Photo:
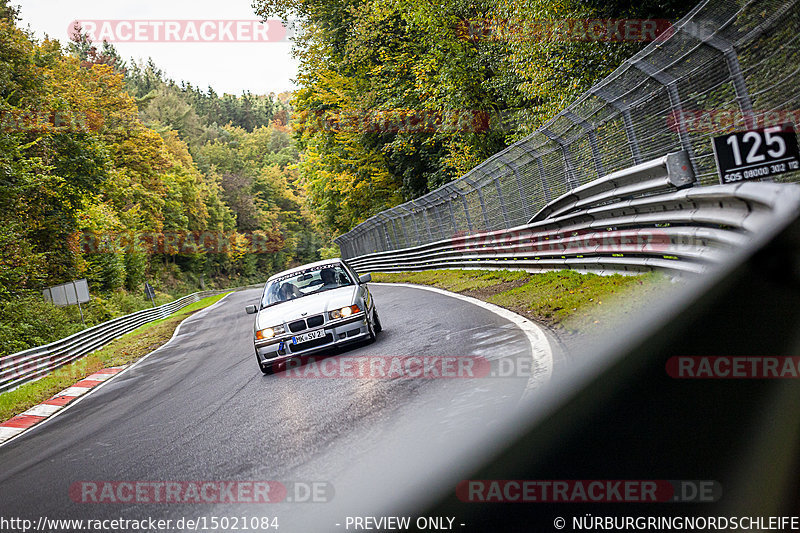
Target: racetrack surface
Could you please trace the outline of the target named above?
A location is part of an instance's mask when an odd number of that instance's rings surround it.
[[[244,314],[244,306],[258,300],[259,290],[233,293],[207,312],[186,320],[173,342],[66,411],[0,449],[0,516],[32,518],[147,518],[172,519],[217,516],[278,516],[281,531],[342,530],[346,513],[381,514],[394,491],[423,500],[439,490],[452,490],[466,465],[463,459],[484,435],[490,435],[496,422],[513,413],[526,388],[527,377],[448,379],[287,378],[283,375],[263,376],[257,367],[251,341],[253,317]],[[516,364],[531,359],[529,340],[516,325],[485,309],[459,299],[409,287],[371,286],[384,328],[376,342],[336,352],[341,356],[480,356],[490,360],[506,359]],[[175,481],[278,481],[290,487],[293,481],[323,482],[334,488],[328,503],[232,504],[77,504],[70,499],[69,486],[79,481]],[[359,490],[359,480],[377,475],[386,477],[386,493],[368,495]]]

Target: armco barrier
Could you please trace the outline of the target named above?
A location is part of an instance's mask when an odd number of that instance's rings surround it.
[[[0,357],[0,393],[7,391],[25,383],[43,376],[54,370],[104,346],[113,340],[147,323],[167,317],[173,313],[203,298],[231,291],[262,286],[261,285],[233,289],[197,292],[161,306],[140,311],[102,323],[46,345],[32,348],[16,353]]]
[[[686,154],[678,152],[607,176],[584,185],[550,202],[531,218],[529,223],[515,228],[471,235],[461,235],[411,248],[365,255],[349,261],[358,272],[390,272],[448,268],[523,269],[530,272],[563,269],[602,273],[634,273],[656,269],[680,273],[699,273],[716,264],[743,245],[780,211],[795,209],[800,205],[800,187],[794,184],[750,183],[701,187],[691,187],[694,180],[686,164]]]
[[[456,235],[497,235],[517,230],[529,222],[555,221],[574,200],[576,209],[582,207],[576,193],[592,194],[593,201],[603,202],[601,191],[583,188],[624,170],[678,151],[686,154],[697,188],[713,186],[720,200],[745,209],[749,201],[728,194],[736,189],[715,187],[719,181],[710,138],[735,131],[794,122],[800,105],[798,54],[800,50],[800,3],[796,0],[702,0],[687,16],[673,24],[668,36],[651,43],[529,136],[494,155],[464,175],[423,196],[377,214],[335,239],[344,258],[355,263],[384,252],[404,253],[432,246],[435,250]],[[658,213],[659,206],[636,205],[638,215],[646,208],[652,221],[685,224],[684,208],[694,209],[692,193],[685,197],[661,195],[668,203],[665,214]],[[678,254],[663,254],[673,259],[655,258],[646,265],[623,261],[622,270],[661,265],[680,270],[695,270],[698,262]],[[631,175],[628,184],[636,197],[658,193],[662,184],[647,177]],[[697,228],[718,228],[727,215],[715,211],[710,195],[702,200],[713,221],[698,220]],[[545,267],[551,259],[566,269],[597,260],[565,262],[558,257],[547,259],[542,255],[530,265]],[[615,256],[610,255],[592,269],[620,270]],[[800,182],[800,172],[796,171],[775,177],[778,182]],[[610,219],[613,214],[587,211],[584,221],[593,222],[592,215]],[[624,184],[616,183],[619,202],[626,197]],[[683,215],[683,221],[669,219],[669,215]],[[757,200],[754,207],[763,210],[763,205]],[[701,254],[699,246],[690,255]]]

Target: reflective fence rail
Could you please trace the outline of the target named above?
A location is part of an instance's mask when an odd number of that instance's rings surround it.
[[[454,262],[441,243],[468,244],[520,230],[530,222],[536,231],[558,231],[562,223],[576,229],[582,207],[585,223],[596,222],[589,214],[607,220],[599,226],[620,226],[614,219],[637,215],[640,236],[648,226],[645,214],[650,213],[652,234],[660,224],[680,224],[683,230],[672,227],[658,238],[672,240],[663,258],[651,253],[645,262],[616,261],[615,256],[561,258],[555,253],[530,257],[528,266],[568,268],[590,266],[592,270],[633,270],[658,267],[694,271],[721,248],[735,245],[741,235],[727,230],[726,216],[737,221],[750,206],[763,213],[763,198],[741,198],[758,189],[714,185],[719,182],[710,137],[733,131],[797,122],[800,111],[800,93],[797,89],[800,70],[800,7],[797,0],[704,1],[674,25],[670,37],[653,42],[533,134],[483,162],[466,175],[422,197],[377,214],[335,240],[345,258],[352,261],[383,258],[384,263],[369,263],[387,270],[390,251],[405,259],[425,249],[436,254],[417,268],[441,266]],[[625,185],[615,182],[618,212],[595,205],[594,212],[579,202],[585,193],[602,204],[602,191],[585,186],[673,153],[684,153],[694,179],[691,183],[660,184],[643,174],[626,182],[637,203],[625,207]],[[677,241],[696,238],[710,244],[708,250],[682,248],[682,253],[671,253]],[[685,208],[697,205],[697,223],[688,228]],[[779,175],[779,182],[800,182],[800,171]],[[471,268],[481,254],[471,249],[474,257],[463,265]],[[659,194],[658,200],[646,200],[652,194]],[[658,216],[660,201],[666,211]],[[717,211],[714,198],[724,205]],[[595,231],[590,224],[583,230]],[[716,212],[711,221],[704,218]]]
[[[49,344],[0,357],[0,393],[13,389],[25,383],[41,377],[64,365],[74,361],[104,346],[113,340],[147,323],[162,319],[181,309],[206,297],[220,294],[234,290],[241,290],[245,288],[197,292],[161,306],[140,311],[104,322]]]
[[[774,217],[797,209],[800,204],[800,188],[795,184],[755,183],[693,187],[694,178],[688,168],[688,153],[678,152],[604,177],[577,188],[548,204],[532,217],[530,223],[518,227],[473,235],[462,235],[402,250],[367,254],[349,261],[358,272],[407,271],[446,268],[519,269],[533,272],[567,268],[585,272],[608,273],[635,273],[655,269],[678,273],[700,273],[721,262],[768,226]]]

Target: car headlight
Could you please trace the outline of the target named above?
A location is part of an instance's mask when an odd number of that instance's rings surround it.
[[[283,326],[280,325],[269,328],[267,328],[257,331],[256,332],[256,338],[261,340],[273,338],[277,335],[283,334],[285,331]]]
[[[354,305],[346,307],[329,312],[330,319],[335,320],[341,318],[345,318],[350,316],[361,311],[358,305]]]

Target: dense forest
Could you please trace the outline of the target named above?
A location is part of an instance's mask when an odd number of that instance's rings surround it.
[[[311,204],[327,228],[340,234],[381,210],[419,196],[459,176],[489,156],[531,132],[646,44],[645,40],[592,39],[581,24],[593,19],[677,19],[695,5],[694,0],[450,0],[441,3],[424,0],[253,0],[258,14],[265,18],[277,16],[297,23],[296,53],[300,61],[299,88],[293,101],[301,158],[298,172],[306,180]],[[433,127],[416,127],[417,122],[433,122]]]
[[[201,288],[257,282],[278,269],[338,253],[330,240],[381,210],[419,196],[459,176],[489,156],[526,136],[644,45],[648,40],[593,39],[581,25],[590,20],[647,19],[674,20],[692,8],[692,0],[487,0],[432,3],[425,0],[254,0],[255,13],[265,18],[278,16],[297,27],[294,51],[300,62],[297,92],[274,95],[229,95],[171,80],[154,62],[125,61],[109,43],[93,43],[79,30],[69,43],[37,39],[19,25],[16,10],[0,0],[0,311],[0,340],[6,353],[62,336],[80,327],[74,310],[44,305],[39,289],[86,276],[94,296],[86,311],[89,324],[146,305],[140,293],[145,280],[156,286],[162,299]]]
[[[84,309],[89,324],[148,304],[141,295],[145,280],[156,286],[162,299],[206,287],[239,285],[259,281],[288,265],[315,260],[324,243],[308,210],[296,166],[299,151],[292,134],[290,95],[221,95],[172,80],[153,63],[124,62],[111,44],[94,45],[82,34],[65,44],[46,39],[39,41],[19,26],[16,11],[0,0],[0,228],[0,340],[6,353],[68,334],[81,326],[76,310],[45,305],[39,292],[43,287],[87,277],[93,299]],[[204,239],[195,247],[185,244],[200,235]]]

